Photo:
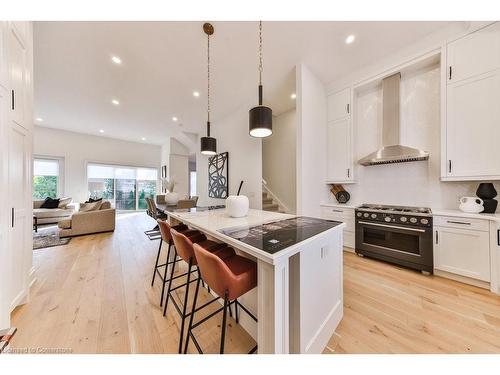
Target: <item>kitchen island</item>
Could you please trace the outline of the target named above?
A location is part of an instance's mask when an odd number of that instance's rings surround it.
[[[257,326],[251,319],[244,319],[245,314],[241,314],[240,323],[258,342],[258,353],[321,353],[342,318],[343,313],[342,262],[343,239],[342,232],[345,224],[340,222],[304,217],[297,217],[290,215],[251,209],[245,218],[230,218],[223,209],[210,210],[195,208],[195,209],[165,209],[172,224],[181,222],[235,248],[242,255],[256,260],[258,265],[258,287],[241,298],[241,303],[254,312],[258,318]]]

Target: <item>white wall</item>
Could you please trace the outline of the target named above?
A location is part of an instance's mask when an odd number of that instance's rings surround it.
[[[262,205],[262,153],[261,140],[250,136],[248,132],[248,112],[254,103],[249,102],[219,121],[213,121],[211,129],[211,135],[217,139],[217,153],[229,152],[229,194],[232,195],[236,194],[240,181],[244,181],[241,193],[249,198],[251,208],[260,209]],[[197,177],[197,188],[200,206],[224,204],[224,199],[208,198],[208,157],[203,155],[199,152],[200,146],[198,140],[198,150],[196,155]]]
[[[75,202],[84,202],[88,197],[86,167],[87,162],[97,162],[132,166],[160,168],[161,150],[160,146],[125,141],[98,136],[95,136],[36,126],[34,134],[34,156],[64,157],[64,190],[63,195],[72,197]]]
[[[320,216],[320,203],[326,198],[327,188],[324,182],[326,178],[326,95],[323,83],[303,64],[296,67],[297,77],[297,191],[297,214],[313,216]]]
[[[273,118],[273,134],[269,137],[263,139],[262,144],[263,178],[266,180],[268,189],[285,205],[290,213],[296,212],[296,139],[297,128],[296,110],[293,109]]]
[[[177,192],[181,199],[189,195],[189,169],[188,165],[189,161],[189,149],[174,138],[170,138],[166,144],[161,147],[161,155],[162,165],[167,165],[167,179],[173,179],[176,183],[174,188],[174,192]]]

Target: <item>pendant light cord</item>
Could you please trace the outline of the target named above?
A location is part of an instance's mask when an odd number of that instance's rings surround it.
[[[259,105],[263,105],[263,95],[262,80],[263,64],[262,43],[262,21],[259,21]]]
[[[263,66],[262,47],[262,21],[259,21],[259,85],[262,85],[262,78]]]
[[[207,135],[209,138],[210,134],[210,35],[207,34]]]

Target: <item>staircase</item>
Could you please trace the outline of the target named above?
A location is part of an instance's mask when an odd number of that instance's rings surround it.
[[[284,213],[284,211],[280,208],[279,204],[274,201],[268,194],[267,192],[263,191],[262,194],[262,209],[265,211],[279,212]]]

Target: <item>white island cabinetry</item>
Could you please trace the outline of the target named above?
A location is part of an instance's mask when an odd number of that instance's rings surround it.
[[[204,233],[209,237],[226,243],[234,248],[239,254],[256,260],[258,271],[257,291],[250,291],[238,300],[258,317],[257,327],[253,320],[249,319],[245,322],[242,315],[240,323],[245,330],[257,340],[259,353],[322,353],[343,316],[342,231],[346,224],[339,224],[294,244],[293,237],[290,245],[274,253],[267,252],[240,240],[224,234],[219,230],[233,228],[249,228],[266,223],[294,218],[294,216],[272,212],[250,209],[247,216],[242,218],[232,218],[226,215],[225,210],[213,210],[198,212],[168,212],[169,220],[183,223]]]

